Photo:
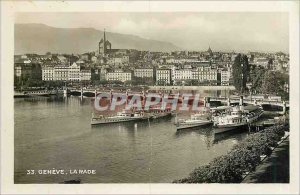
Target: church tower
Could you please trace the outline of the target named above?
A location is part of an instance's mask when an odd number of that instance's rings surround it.
[[[105,56],[107,53],[109,48],[110,51],[111,47],[111,43],[107,40],[106,41],[106,37],[105,28],[104,31],[103,37],[100,41],[98,45],[99,53],[99,55],[101,55]]]
[[[210,56],[213,56],[213,53],[209,45],[208,51],[207,51]]]

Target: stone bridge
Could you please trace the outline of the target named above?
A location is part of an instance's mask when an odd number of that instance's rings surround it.
[[[250,104],[262,105],[266,105],[283,106],[285,103],[286,107],[289,107],[289,101],[269,100],[271,99],[260,99],[250,98],[252,99],[247,98],[245,99],[243,99],[243,103]],[[240,98],[229,98],[221,97],[223,98],[216,97],[212,97],[211,96],[210,101],[219,101],[223,103],[232,104],[237,104],[241,102]]]
[[[212,97],[211,96],[210,101],[218,101],[228,105],[237,104],[241,105],[241,104],[245,103],[245,104],[262,105],[260,106],[266,105],[282,107],[282,113],[285,113],[289,108],[289,101],[281,101],[277,100],[265,99],[245,98],[247,99],[239,98],[225,98]]]
[[[243,103],[257,105],[267,105],[283,107],[283,111],[290,107],[289,106],[289,101],[282,101],[269,99],[263,98],[265,99],[252,98],[246,97],[248,98],[242,98],[242,101],[240,97],[232,97],[228,98],[224,97],[209,97],[210,101],[218,101],[228,105],[233,104],[238,104]],[[125,94],[126,92],[117,91],[113,91],[105,90],[107,91],[102,90],[97,91],[96,89],[81,89],[69,88],[66,90],[65,88],[64,93],[64,94],[69,93],[77,94],[81,96],[88,96],[93,97],[101,93],[106,93],[111,94],[109,93],[116,94]],[[134,95],[143,95],[143,92],[134,92],[130,91],[127,93],[129,96]],[[207,101],[206,98],[205,101]]]

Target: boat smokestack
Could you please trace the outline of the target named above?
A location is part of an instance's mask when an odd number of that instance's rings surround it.
[[[204,100],[204,107],[210,107],[210,97],[205,97]]]
[[[240,96],[240,98],[239,107],[241,111],[244,111],[243,100],[243,96]]]
[[[239,105],[242,106],[243,106],[243,96],[240,96],[240,98]]]

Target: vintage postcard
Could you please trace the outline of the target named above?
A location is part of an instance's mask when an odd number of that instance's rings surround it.
[[[299,1],[211,1],[163,1],[88,1],[3,1],[1,7],[1,193],[6,194],[214,194],[230,193],[235,194],[264,193],[299,194]]]

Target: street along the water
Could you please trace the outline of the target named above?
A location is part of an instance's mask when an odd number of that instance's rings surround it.
[[[68,180],[79,179],[84,183],[169,183],[176,179],[185,177],[196,167],[209,163],[213,158],[225,154],[236,144],[247,136],[248,132],[244,131],[220,135],[214,135],[213,127],[200,128],[192,130],[177,132],[174,123],[174,118],[170,117],[154,121],[135,122],[123,123],[92,127],[90,123],[92,108],[92,98],[68,97],[62,97],[55,96],[51,97],[20,98],[15,100],[15,177],[15,183],[57,183]],[[54,170],[65,170],[66,171],[84,169],[95,170],[97,174],[28,174],[27,170]]]

